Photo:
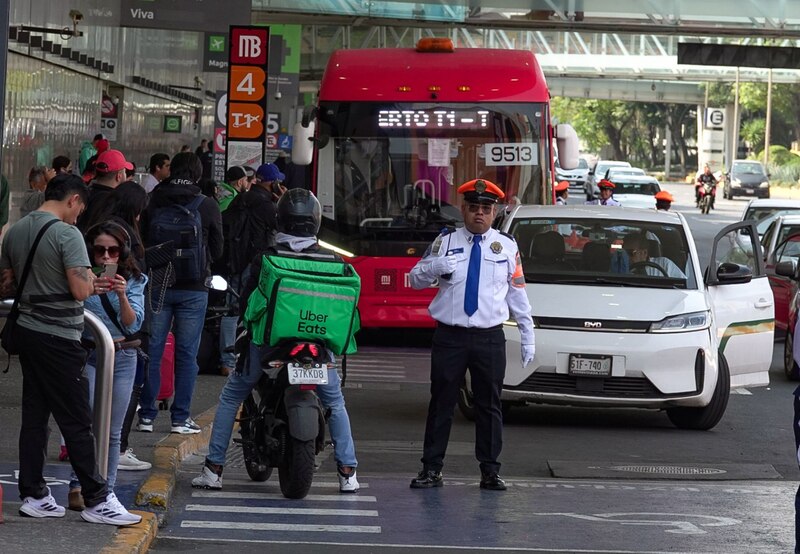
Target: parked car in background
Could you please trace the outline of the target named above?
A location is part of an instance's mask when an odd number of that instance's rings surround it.
[[[612,167],[631,167],[630,162],[607,160],[599,160],[589,172],[585,184],[585,191],[587,200],[591,200],[599,195],[599,189],[597,186],[597,182],[604,178],[608,170]]]
[[[777,217],[775,221],[767,228],[761,239],[766,271],[773,294],[775,303],[775,330],[782,333],[787,331],[789,318],[789,308],[793,300],[796,286],[791,277],[777,273],[777,266],[782,262],[793,262],[796,266],[800,252],[800,215],[787,215]]]
[[[609,180],[613,182],[615,186],[613,194],[614,199],[621,203],[622,207],[629,208],[655,208],[655,195],[661,190],[658,181],[653,177],[645,175],[625,175],[613,169],[613,175],[610,175]]]
[[[579,158],[578,165],[575,169],[565,170],[561,168],[558,160],[556,159],[555,164],[556,182],[567,181],[569,184],[570,194],[577,193],[583,193],[585,184],[589,171],[589,165],[585,158]]]
[[[608,169],[603,177],[601,177],[615,182],[614,179],[623,176],[635,175],[642,176],[646,175],[646,173],[643,169],[634,167],[613,167]]]
[[[725,175],[723,190],[723,194],[724,198],[732,199],[736,196],[748,196],[762,198],[769,198],[770,194],[769,189],[769,177],[763,166],[760,162],[752,160],[735,160],[730,169]]]
[[[710,269],[704,273],[687,220],[680,213],[595,206],[516,206],[498,228],[513,235],[518,243],[538,344],[533,362],[524,368],[519,361],[520,335],[514,322],[504,324],[507,353],[507,365],[501,395],[506,410],[529,402],[591,407],[622,407],[662,409],[677,428],[711,429],[725,413],[731,388],[767,386],[773,346],[772,300],[752,222],[739,222],[721,229],[713,241]],[[468,416],[472,395],[468,378],[459,396],[459,408]]]
[[[800,200],[764,199],[752,199],[743,212],[741,220],[754,219],[757,223],[757,228],[760,238],[771,223],[781,215],[790,215],[795,212],[800,213]]]

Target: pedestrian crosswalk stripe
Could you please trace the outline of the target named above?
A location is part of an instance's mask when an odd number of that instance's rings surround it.
[[[358,510],[336,509],[294,508],[288,508],[283,506],[277,507],[243,506],[190,504],[185,507],[187,511],[210,512],[235,513],[247,513],[269,515],[269,514],[288,515],[309,515],[342,516],[377,517],[379,514],[377,510]]]
[[[279,493],[253,492],[236,492],[203,490],[192,490],[192,498],[206,498],[267,500],[275,499],[286,500],[284,496]],[[319,495],[309,494],[302,500],[311,501],[355,502],[377,502],[376,496],[367,496],[358,494],[352,495]]]
[[[229,529],[240,530],[273,531],[318,532],[361,533],[381,533],[381,526],[327,525],[303,524],[261,523],[209,521],[186,520],[181,522],[181,528],[210,529]]]

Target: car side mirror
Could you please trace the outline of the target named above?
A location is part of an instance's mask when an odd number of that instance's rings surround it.
[[[720,264],[720,265],[717,269],[716,276],[720,284],[736,284],[747,283],[752,280],[752,272],[749,267],[730,262]]]
[[[779,262],[775,267],[775,273],[778,275],[795,279],[796,277],[796,265],[794,261],[787,261]]]

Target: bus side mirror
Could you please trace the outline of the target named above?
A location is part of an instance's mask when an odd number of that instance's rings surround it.
[[[579,163],[579,146],[577,134],[572,126],[568,124],[558,124],[555,129],[555,133],[558,150],[559,163],[561,168],[568,170],[577,168]]]
[[[316,122],[311,120],[305,125],[301,122],[296,123],[294,127],[292,147],[292,163],[299,166],[306,166],[311,164],[313,158],[314,146],[314,139]]]

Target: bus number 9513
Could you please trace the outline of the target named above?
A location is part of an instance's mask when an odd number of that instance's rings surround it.
[[[535,143],[489,143],[485,145],[485,162],[487,166],[526,165],[538,165],[538,151]]]

